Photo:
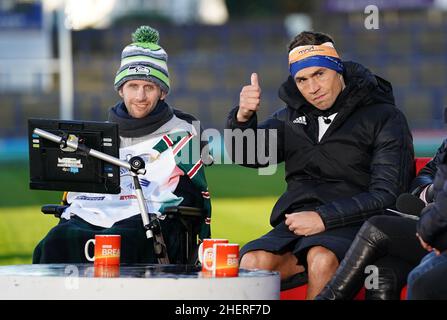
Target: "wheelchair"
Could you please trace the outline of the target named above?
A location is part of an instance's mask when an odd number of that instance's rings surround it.
[[[171,220],[176,219],[180,221],[182,228],[182,234],[183,236],[180,242],[180,257],[177,258],[177,261],[181,260],[181,264],[195,265],[199,265],[198,256],[199,239],[198,237],[200,229],[200,224],[203,218],[202,209],[196,207],[180,206],[176,206],[172,207],[167,207],[162,214],[165,215],[165,219]],[[41,212],[45,214],[54,215],[55,217],[60,219],[65,209],[70,206],[65,204],[60,205],[54,204],[48,204],[41,207]]]
[[[184,176],[182,176],[175,192],[173,192],[184,199],[179,206],[166,207],[163,211],[164,220],[168,222],[170,221],[179,227],[179,242],[178,254],[175,259],[170,258],[170,264],[178,264],[199,266],[198,253],[198,249],[200,242],[199,236],[204,219],[205,211],[203,207],[203,198],[200,191],[195,188],[190,180]],[[64,210],[70,206],[66,201],[66,194],[65,192],[60,204],[53,204],[43,205],[41,208],[42,213],[53,215],[60,220]]]
[[[52,190],[79,191],[97,193],[119,193],[119,181],[115,181],[120,171],[112,172],[109,165],[103,166],[96,161],[83,161],[83,175],[72,181],[65,181],[70,176],[64,175],[51,176],[46,173],[53,168],[49,164],[53,164],[65,156],[65,152],[74,152],[81,157],[95,158],[125,168],[131,172],[134,188],[142,213],[140,221],[136,215],[116,222],[110,227],[110,232],[121,234],[124,245],[129,247],[121,256],[125,262],[134,263],[153,261],[154,256],[159,263],[165,264],[173,261],[177,264],[197,264],[199,237],[210,237],[209,220],[204,217],[210,213],[209,197],[203,195],[202,185],[194,184],[184,173],[180,177],[174,193],[177,197],[183,199],[180,206],[164,208],[158,219],[151,219],[152,215],[147,218],[142,202],[142,190],[137,175],[143,173],[145,166],[143,158],[136,156],[124,161],[118,160],[118,125],[109,123],[85,122],[60,121],[40,119],[29,119],[29,134],[34,138],[38,136],[43,141],[48,140],[54,143],[49,147],[43,143],[36,148],[30,148],[30,162],[32,158],[38,164],[31,168],[37,168],[31,175],[30,188]],[[109,232],[108,228],[103,228],[90,223],[75,215],[69,219],[62,219],[37,246],[33,255],[33,263],[84,261],[84,257],[79,256],[80,252],[79,247],[82,242],[94,235]],[[88,130],[94,133],[115,138],[116,143],[107,143],[111,154],[100,152],[105,145],[92,145],[99,150],[87,148],[84,140],[79,133]],[[64,198],[61,205],[44,205],[41,210],[44,214],[52,214],[60,219],[68,206]],[[89,180],[88,173],[101,176],[101,179]],[[165,246],[162,241],[169,236]],[[77,174],[79,169],[70,167]],[[57,134],[51,133],[50,130],[56,130]],[[90,144],[98,139],[91,139]],[[143,237],[151,243],[144,242]],[[61,129],[64,134],[60,135]]]

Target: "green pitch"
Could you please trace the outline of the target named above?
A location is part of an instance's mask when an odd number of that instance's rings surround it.
[[[213,213],[212,218],[212,236],[216,238],[227,238],[232,242],[242,245],[270,230],[269,221],[270,212],[279,195],[284,191],[285,185],[283,181],[283,166],[279,167],[278,172],[272,176],[258,176],[257,170],[227,165],[207,167],[207,177],[212,198]],[[58,221],[58,219],[40,213],[40,205],[50,203],[59,203],[61,192],[55,192],[28,190],[28,169],[26,165],[18,164],[0,167],[0,231],[0,265],[11,264],[26,264],[31,263],[32,252],[35,246]]]

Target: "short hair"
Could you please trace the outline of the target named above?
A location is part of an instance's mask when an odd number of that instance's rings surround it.
[[[328,35],[324,33],[318,32],[307,31],[303,31],[294,37],[294,39],[290,42],[288,46],[288,50],[289,52],[295,48],[296,47],[306,45],[318,45],[322,44],[326,42],[331,42],[335,44],[333,39]]]

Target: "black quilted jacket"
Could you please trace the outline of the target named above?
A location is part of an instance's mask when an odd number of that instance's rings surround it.
[[[344,62],[345,68],[344,76],[346,87],[339,96],[331,109],[335,109],[338,114],[319,143],[317,118],[322,112],[307,103],[300,93],[291,77],[280,87],[279,96],[286,103],[286,107],[278,111],[265,121],[258,125],[256,114],[247,123],[239,123],[236,119],[237,107],[230,112],[226,127],[232,129],[265,128],[277,130],[277,163],[285,161],[287,189],[277,202],[271,214],[270,222],[273,227],[284,219],[284,214],[309,209],[317,211],[325,224],[326,230],[361,223],[371,216],[382,212],[384,208],[394,206],[397,196],[408,189],[414,174],[414,154],[412,137],[405,117],[395,105],[391,84],[371,72],[359,64],[352,62]],[[242,165],[250,167],[261,167],[260,161],[250,164],[245,154]],[[227,150],[234,161],[235,154],[229,146],[230,139],[226,139]],[[269,146],[266,138],[265,145]]]
[[[433,247],[441,251],[447,250],[447,179],[446,150],[446,140],[444,142],[431,162],[438,167],[435,167],[435,173],[434,186],[435,198],[433,203],[425,208],[421,213],[421,217],[417,226],[417,231],[424,240]],[[423,170],[430,170],[430,167],[426,166]],[[427,176],[427,181],[430,179]]]
[[[438,149],[434,157],[421,169],[416,177],[411,184],[410,190],[412,194],[418,196],[421,192],[427,185],[432,184],[437,170],[437,166],[443,163],[445,157],[447,153],[447,140],[446,138]]]

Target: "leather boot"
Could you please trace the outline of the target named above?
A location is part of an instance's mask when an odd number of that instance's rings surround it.
[[[372,289],[367,289],[365,293],[365,300],[400,300],[400,286],[398,287],[396,274],[393,269],[387,268],[379,268],[378,279],[378,288]]]
[[[362,226],[359,231],[345,256],[335,274],[319,295],[316,296],[315,300],[352,300],[361,288],[365,278],[365,267],[375,262],[379,258],[385,254],[389,239],[387,235],[367,221]]]
[[[398,258],[386,255],[375,262],[378,270],[378,281],[374,284],[378,285],[375,287],[367,288],[365,296],[366,300],[399,300],[402,287],[404,287],[406,283],[408,275],[414,267],[414,265]]]

